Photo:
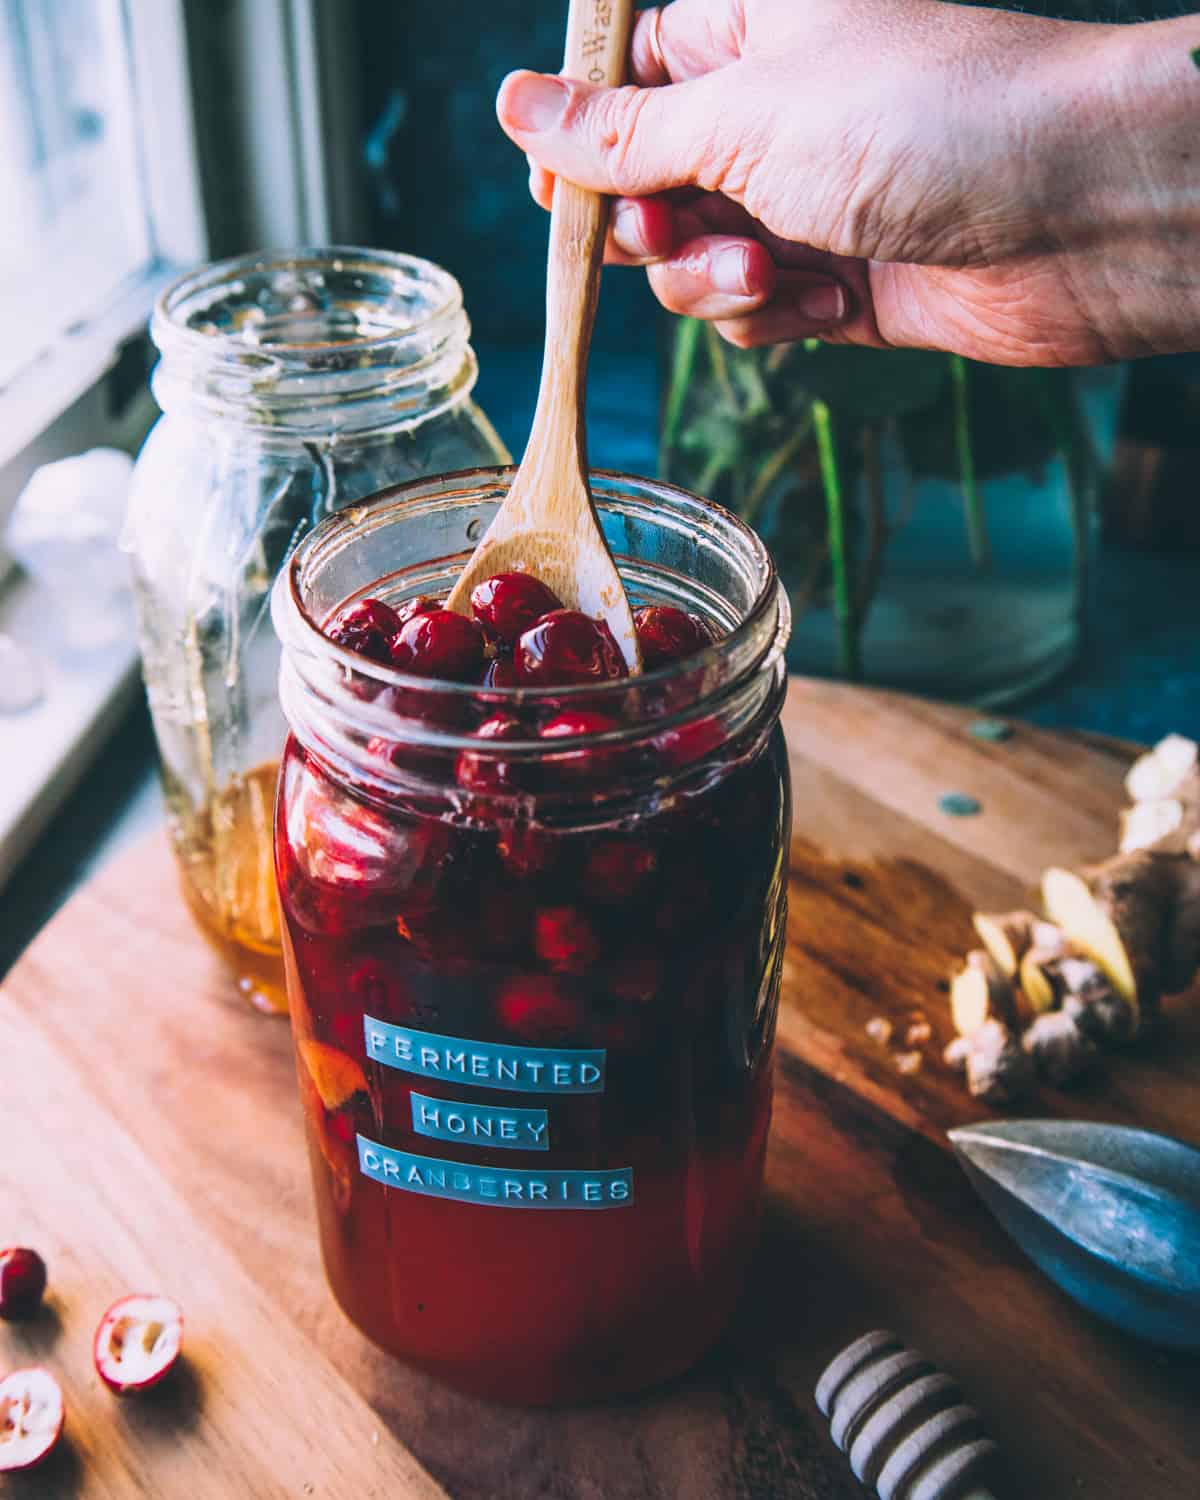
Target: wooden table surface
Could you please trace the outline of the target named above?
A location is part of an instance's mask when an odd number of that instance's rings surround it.
[[[1002,745],[972,739],[964,712],[839,686],[794,683],[786,712],[795,788],[792,900],[765,1229],[757,1265],[732,1332],[697,1370],[668,1389],[616,1405],[549,1413],[505,1410],[463,1398],[378,1353],[342,1317],[323,1287],[287,1027],[247,1011],[182,910],[165,841],[159,836],[113,863],[48,926],[0,989],[0,1242],[33,1242],[50,1261],[54,1293],[47,1315],[30,1325],[0,1324],[0,1370],[39,1360],[57,1371],[67,1392],[70,1444],[39,1474],[0,1480],[0,1494],[91,1500],[402,1496],[484,1500],[848,1500],[859,1493],[810,1398],[827,1355],[867,1327],[887,1323],[960,1378],[1008,1454],[1012,1497],[1165,1500],[1200,1495],[1200,1360],[1144,1347],[1084,1314],[1027,1264],[977,1202],[944,1142],[944,1126],[979,1115],[937,1058],[949,1030],[943,980],[969,940],[972,905],[1011,906],[1050,862],[1079,862],[1112,850],[1124,755],[1118,749],[1020,728]],[[1197,1140],[1200,1033],[1193,1011],[1179,1002],[1170,1044],[1114,1063],[1085,1093],[1039,1099],[1038,1111],[1133,1120]],[[91,1373],[90,1332],[111,1297],[139,1285],[178,1296],[188,1318],[185,1378],[145,1403],[116,1403]],[[920,1069],[908,1076],[862,1029],[875,1014],[902,1020],[922,1010],[934,1026]],[[947,790],[977,797],[980,815],[953,819],[937,806]]]

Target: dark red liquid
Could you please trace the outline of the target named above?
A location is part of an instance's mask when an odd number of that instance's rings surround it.
[[[787,819],[786,761],[778,729],[766,748],[700,790],[669,798],[625,828],[558,832],[536,825],[494,825],[479,815],[437,817],[365,800],[338,785],[291,739],[282,764],[277,853],[288,977],[325,1265],[334,1294],[350,1318],[378,1344],[463,1389],[505,1402],[546,1403],[596,1398],[651,1385],[687,1367],[717,1336],[730,1315],[755,1234],[771,1099],[771,1057],[786,888],[781,854]],[[521,1093],[411,1075],[366,1057],[362,1016],[427,1033],[518,1046],[606,1049],[605,1091],[586,1094]],[[633,1170],[633,1202],[596,1209],[527,1209],[432,1198],[382,1185],[359,1172],[357,1136],[405,1152],[508,1169]],[[484,1142],[431,1140],[413,1130],[412,1090],[426,1096],[495,1107],[546,1108],[550,1123],[550,1150],[499,1149]]]

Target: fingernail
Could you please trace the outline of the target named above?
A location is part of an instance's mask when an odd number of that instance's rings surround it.
[[[523,132],[540,133],[552,128],[562,116],[569,94],[569,87],[562,81],[548,76],[533,74],[522,74],[514,78],[506,87],[504,97],[504,114],[513,127]]]
[[[641,216],[636,206],[629,203],[620,203],[614,210],[612,224],[612,233],[615,244],[626,254],[637,257],[646,256],[649,252],[642,233]]]
[[[745,247],[737,244],[718,249],[711,258],[709,268],[709,279],[713,288],[722,293],[745,296],[750,294],[747,270],[747,256]]]
[[[846,311],[846,294],[838,283],[830,281],[818,281],[797,290],[797,307],[802,314],[815,322],[827,324],[839,322],[844,318]]]

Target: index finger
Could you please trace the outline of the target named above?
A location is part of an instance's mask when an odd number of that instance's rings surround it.
[[[631,38],[629,82],[644,87],[654,87],[696,78],[736,61],[742,55],[735,12],[739,9],[739,0],[673,0],[668,5],[638,11]]]

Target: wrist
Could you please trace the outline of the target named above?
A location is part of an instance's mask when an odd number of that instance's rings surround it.
[[[1045,106],[1058,122],[1050,132],[1058,147],[1051,153],[1042,198],[1046,232],[1071,266],[1071,282],[1082,313],[1091,321],[1114,359],[1200,346],[1200,187],[1200,68],[1191,60],[1192,49],[1200,44],[1200,19],[1186,17],[1171,21],[1118,26],[1072,25],[1064,29],[1059,55],[1051,59],[1042,82]]]

